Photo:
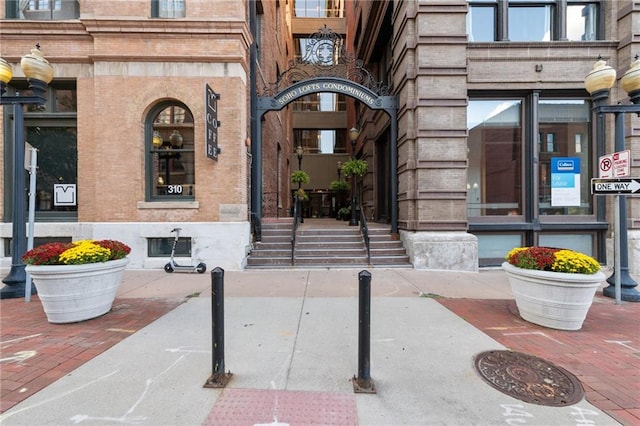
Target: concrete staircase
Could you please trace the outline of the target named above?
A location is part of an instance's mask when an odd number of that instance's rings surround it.
[[[371,264],[367,262],[366,248],[359,226],[349,226],[347,222],[330,219],[305,219],[305,223],[299,225],[296,236],[295,255],[295,266],[291,262],[291,242],[293,222],[291,218],[277,220],[273,219],[265,219],[262,224],[262,241],[256,243],[247,260],[247,269],[272,268],[341,268],[392,267],[413,268],[402,244],[390,234],[388,225],[369,224]]]

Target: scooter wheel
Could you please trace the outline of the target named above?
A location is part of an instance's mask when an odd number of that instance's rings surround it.
[[[199,273],[204,273],[206,270],[206,264],[201,262],[197,265],[196,270]]]
[[[166,263],[164,267],[165,272],[170,273],[172,273],[174,270],[171,264],[172,263]]]

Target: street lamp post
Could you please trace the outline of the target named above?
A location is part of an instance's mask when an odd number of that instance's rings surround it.
[[[351,210],[351,217],[350,221],[349,226],[358,226],[358,220],[356,214],[356,177],[354,173],[351,178],[352,178],[352,187]],[[349,137],[351,141],[352,149],[352,154],[354,160],[356,157],[356,143],[359,136],[360,132],[357,128],[354,127],[349,130]]]
[[[28,81],[32,95],[5,95],[7,85],[14,75],[11,65],[5,60],[0,57],[0,105],[13,105],[13,111],[13,198],[12,221],[12,239],[11,243],[12,259],[10,273],[1,281],[6,284],[0,291],[0,299],[24,297],[26,293],[25,287],[26,277],[25,266],[21,259],[27,248],[25,225],[26,203],[25,191],[26,183],[24,167],[25,150],[24,139],[24,123],[23,106],[29,104],[42,105],[46,103],[47,84],[53,79],[53,68],[40,52],[38,44],[36,48],[22,58],[20,65]],[[34,293],[33,287],[30,292]]]
[[[302,201],[300,200],[298,195],[300,191],[302,182],[301,184],[300,180],[298,183],[298,193],[297,193],[295,202],[299,204],[299,213],[300,223],[304,223],[304,220],[302,212]],[[302,170],[301,168],[304,151],[301,145],[298,145],[296,149],[296,153],[298,161],[298,170]]]
[[[609,96],[609,92],[616,79],[616,71],[611,67],[606,65],[605,61],[599,60],[595,63],[593,69],[585,78],[585,86],[591,95],[594,102],[593,111],[600,116],[604,114],[615,114],[615,137],[614,148],[616,152],[625,150],[625,113],[640,113],[640,62],[637,56],[635,61],[621,79],[621,86],[628,94],[633,104],[606,105],[605,102]],[[619,234],[620,250],[616,255],[619,259],[613,273],[607,280],[610,285],[603,290],[604,296],[615,297],[615,282],[619,280],[621,289],[620,293],[621,299],[627,301],[640,302],[640,293],[634,288],[638,285],[629,273],[626,203],[625,195],[616,195],[619,211],[619,218],[620,230]],[[602,125],[603,120],[597,119],[597,125]]]

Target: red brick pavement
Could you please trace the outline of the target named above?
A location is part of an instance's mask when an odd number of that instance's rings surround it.
[[[20,299],[4,299],[0,301],[0,414],[57,380],[178,306],[185,299],[116,299],[110,312],[98,318],[77,323],[65,324],[49,324],[37,295],[30,302]]]
[[[580,331],[563,331],[546,328],[526,322],[519,317],[515,301],[511,300],[444,299],[437,300],[462,318],[511,350],[530,354],[542,358],[568,370],[580,380],[585,390],[587,401],[605,412],[624,425],[640,425],[640,303],[623,302],[619,306],[611,299],[598,294]]]

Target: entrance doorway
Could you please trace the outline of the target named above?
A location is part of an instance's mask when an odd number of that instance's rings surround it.
[[[379,205],[378,214],[391,224],[391,233],[397,233],[397,97],[389,94],[389,86],[377,81],[355,56],[346,52],[341,36],[333,32],[325,26],[307,39],[308,46],[304,51],[304,56],[294,58],[290,63],[290,67],[279,75],[277,80],[263,89],[262,96],[258,95],[252,103],[252,120],[251,216],[256,233],[260,233],[265,197],[263,185],[267,177],[262,168],[273,169],[273,165],[263,163],[263,151],[262,134],[263,129],[270,131],[285,123],[284,132],[269,135],[271,140],[277,139],[284,142],[283,151],[291,153],[293,162],[298,161],[299,170],[307,172],[311,155],[324,155],[324,147],[331,145],[331,155],[345,154],[356,157],[355,145],[347,149],[344,137],[349,127],[356,127],[363,132],[364,123],[357,123],[356,111],[365,108],[384,111],[389,117],[383,145],[379,162],[372,163],[368,158],[370,174],[380,169],[380,174],[373,179],[375,185],[383,185],[366,193],[365,206]],[[337,161],[330,166],[324,167],[323,179],[312,179],[304,191],[314,195],[307,203],[309,216],[323,217],[331,212],[330,196],[324,193],[330,189]],[[278,118],[268,125],[263,124],[262,118],[268,111],[281,111],[290,104],[294,107],[288,110],[291,115]],[[325,112],[322,102],[324,98],[332,100],[336,107],[328,112],[336,115],[336,121],[327,126],[326,121],[319,118]],[[371,154],[376,148],[373,140],[362,136],[357,142],[358,152]],[[301,105],[314,106],[315,110],[305,111],[305,114],[315,114],[316,120],[307,115],[304,123],[296,120]],[[348,97],[353,103],[344,102]],[[340,113],[344,119],[340,123]],[[286,189],[283,195],[289,196]],[[294,134],[300,136],[297,141]]]
[[[381,138],[376,142],[375,160],[376,158],[375,177],[376,203],[374,210],[374,219],[379,222],[390,223],[390,216],[389,211],[390,207],[389,196],[389,188],[390,174],[388,157],[389,147],[389,132],[385,132]]]

